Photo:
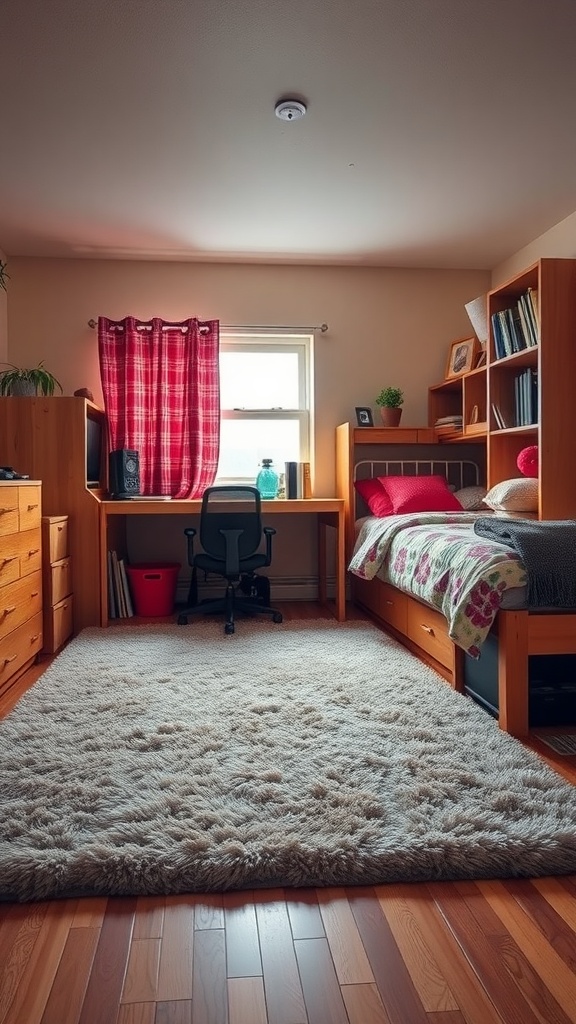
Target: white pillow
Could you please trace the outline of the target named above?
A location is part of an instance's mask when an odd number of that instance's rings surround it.
[[[469,486],[455,491],[455,496],[462,506],[464,510],[470,511],[481,510],[485,510],[484,500],[487,494],[486,488],[481,486]]]
[[[522,477],[503,481],[492,488],[484,498],[484,503],[494,510],[534,512],[538,510],[538,479]]]

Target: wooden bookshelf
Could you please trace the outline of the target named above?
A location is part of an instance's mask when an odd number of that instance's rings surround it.
[[[489,488],[502,480],[520,476],[516,461],[520,450],[529,445],[539,445],[539,519],[575,518],[576,514],[576,475],[573,470],[574,428],[574,382],[576,378],[576,260],[543,258],[520,274],[487,294],[489,327],[487,387],[489,422],[487,462]],[[498,359],[492,315],[515,306],[530,288],[537,293],[537,343]],[[525,369],[533,370],[537,380],[537,415],[533,423],[515,426],[515,379]],[[506,426],[498,425],[494,412],[496,405]]]
[[[462,416],[462,426],[459,430],[441,427],[435,429],[438,439],[442,443],[485,439],[488,430],[487,419],[487,367],[483,366],[431,386],[428,391],[428,423],[433,430],[437,419],[449,416]]]

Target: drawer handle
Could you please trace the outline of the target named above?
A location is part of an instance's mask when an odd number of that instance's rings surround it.
[[[11,508],[7,507],[5,508],[0,508],[0,515],[4,515],[18,511],[17,510],[16,506]]]
[[[16,606],[10,606],[12,607],[8,607],[4,608],[2,615],[5,616],[9,614],[14,612],[16,610]]]
[[[2,559],[2,565],[5,565],[17,559],[17,558],[16,554],[15,556],[10,556]]]
[[[7,658],[4,659],[4,665],[7,665],[16,660],[17,656],[17,654],[16,654],[11,657]]]
[[[40,635],[41,634],[36,634],[32,636],[31,635],[30,642],[33,643],[39,639]]]
[[[62,532],[63,528],[62,526],[58,526],[57,528],[57,532]]]
[[[435,636],[433,627],[426,626],[425,624],[420,624],[421,629],[431,636]]]
[[[38,548],[34,549],[30,549],[28,553],[29,557],[34,555],[38,553],[41,550]]]
[[[39,507],[38,503],[34,503],[36,504],[28,504],[27,509],[29,512]]]
[[[35,591],[31,593],[31,597],[35,597],[39,595],[39,591]]]
[[[385,600],[385,604],[389,606],[393,606],[394,604],[395,603],[391,600],[387,600],[389,599]]]

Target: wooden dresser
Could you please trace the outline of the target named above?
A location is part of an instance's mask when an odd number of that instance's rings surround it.
[[[0,695],[6,692],[20,675],[32,664],[43,644],[42,621],[41,501],[41,483],[37,481],[0,481]]]
[[[43,516],[42,521],[42,552],[44,587],[43,627],[44,641],[42,649],[44,653],[55,653],[70,636],[73,630],[72,567],[69,547],[68,516]]]

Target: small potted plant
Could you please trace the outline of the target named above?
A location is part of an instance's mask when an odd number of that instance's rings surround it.
[[[10,276],[7,272],[7,262],[0,260],[0,286],[3,290],[7,291],[7,280]]]
[[[388,387],[381,390],[375,401],[380,407],[381,416],[383,424],[388,427],[394,426],[398,426],[401,418],[404,396],[402,390],[396,387]]]
[[[29,369],[19,368],[7,363],[11,368],[0,372],[0,396],[53,396],[56,388],[62,393],[63,389],[59,381],[48,371],[43,367],[43,361],[34,368]]]

